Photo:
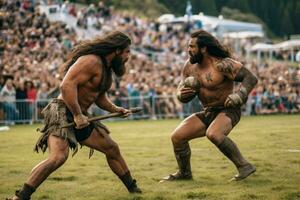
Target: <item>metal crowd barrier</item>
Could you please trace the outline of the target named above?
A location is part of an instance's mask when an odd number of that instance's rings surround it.
[[[199,102],[196,98],[187,104],[183,104],[179,103],[175,96],[141,96],[137,97],[130,97],[122,98],[112,97],[112,99],[116,105],[121,106],[126,108],[135,107],[142,107],[143,111],[134,115],[130,116],[129,119],[155,119],[178,118],[184,118],[192,113],[200,111],[202,107]],[[0,102],[0,124],[10,125],[17,124],[27,123],[31,124],[37,122],[42,122],[43,118],[41,112],[51,99],[44,99],[42,100],[37,100],[33,102],[26,100],[18,100],[14,102]],[[99,108],[95,105],[92,105],[89,110],[92,116],[108,113]],[[121,120],[119,119],[109,119],[112,120]]]

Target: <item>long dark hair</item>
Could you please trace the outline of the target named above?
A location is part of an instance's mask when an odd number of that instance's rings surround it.
[[[91,40],[85,40],[76,45],[70,54],[68,55],[67,60],[63,65],[63,69],[65,73],[67,72],[72,65],[76,62],[78,58],[85,55],[92,54],[96,55],[100,57],[103,57],[113,52],[118,49],[120,50],[124,50],[126,48],[131,44],[131,40],[129,36],[122,32],[118,31],[114,31],[110,33],[101,37],[97,37]]]
[[[207,52],[212,56],[216,57],[217,58],[222,58],[231,57],[231,53],[229,49],[226,47],[221,45],[220,43],[214,36],[207,32],[203,30],[198,30],[194,32],[191,35],[192,38],[197,38],[197,42],[198,48],[206,47],[207,48]]]

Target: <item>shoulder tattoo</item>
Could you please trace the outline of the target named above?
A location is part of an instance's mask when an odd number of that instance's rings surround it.
[[[231,58],[226,58],[220,61],[216,64],[217,69],[221,72],[225,74],[224,75],[232,79],[234,79],[234,78],[236,75],[239,69],[239,67],[236,67],[233,62],[235,62],[230,59]]]

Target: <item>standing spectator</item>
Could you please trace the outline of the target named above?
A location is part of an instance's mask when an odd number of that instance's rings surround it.
[[[16,93],[15,89],[13,85],[13,82],[11,78],[7,79],[5,84],[0,93],[0,102],[3,102],[3,107],[5,114],[5,119],[8,120],[11,125],[13,125],[18,118],[19,113],[17,109],[15,104],[16,98]]]
[[[29,109],[27,99],[27,90],[26,92],[24,81],[19,81],[16,91],[16,100],[17,100],[16,104],[17,108],[19,111],[19,119],[22,120],[28,120],[29,118]]]
[[[61,7],[61,12],[66,13],[68,13],[69,1],[64,1],[64,2]]]
[[[42,83],[40,88],[37,93],[38,108],[42,109],[43,108],[48,104],[48,90],[49,88],[47,83]]]
[[[71,4],[69,8],[69,14],[75,17],[77,16],[77,13],[76,8],[74,4]]]
[[[140,96],[139,85],[137,84],[133,84],[133,88],[131,92],[130,93],[130,97],[132,98],[130,104],[131,107],[136,107],[140,106]]]
[[[32,124],[34,119],[34,104],[36,99],[37,93],[37,92],[34,86],[32,81],[27,81],[25,84],[27,92],[27,99],[29,103],[29,114],[30,124]]]
[[[3,87],[4,85],[4,76],[3,78],[2,74],[0,74],[0,92]],[[1,69],[1,68],[0,67],[0,69]]]
[[[38,118],[39,120],[41,116],[40,115],[43,108],[45,108],[45,107],[48,103],[49,102],[48,97],[48,93],[49,87],[47,83],[45,82],[43,82],[37,93],[37,108]]]

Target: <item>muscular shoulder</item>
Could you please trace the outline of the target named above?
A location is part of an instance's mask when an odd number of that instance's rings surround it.
[[[216,69],[220,72],[225,76],[232,80],[234,80],[237,74],[241,68],[243,64],[231,58],[225,58],[221,60],[218,60],[215,65]]]
[[[94,55],[85,55],[78,58],[78,59],[75,64],[77,63],[77,62],[86,67],[89,68],[89,67],[94,68],[97,66],[102,66],[102,62],[101,60],[98,56]]]
[[[101,59],[94,55],[84,55],[86,56],[82,56],[79,58],[77,60],[71,67],[67,73],[64,79],[69,81],[71,80],[79,83],[83,83],[96,76],[100,76],[98,75],[101,74],[101,69],[100,71],[102,64]]]
[[[190,74],[191,69],[193,65],[194,64],[191,64],[189,60],[187,60],[184,65],[182,72],[182,75],[185,77],[189,76]]]
[[[101,59],[95,55],[85,55],[80,57],[79,57],[75,63],[71,66],[70,70],[74,72],[92,74],[96,74],[100,72],[103,64],[102,63]]]

